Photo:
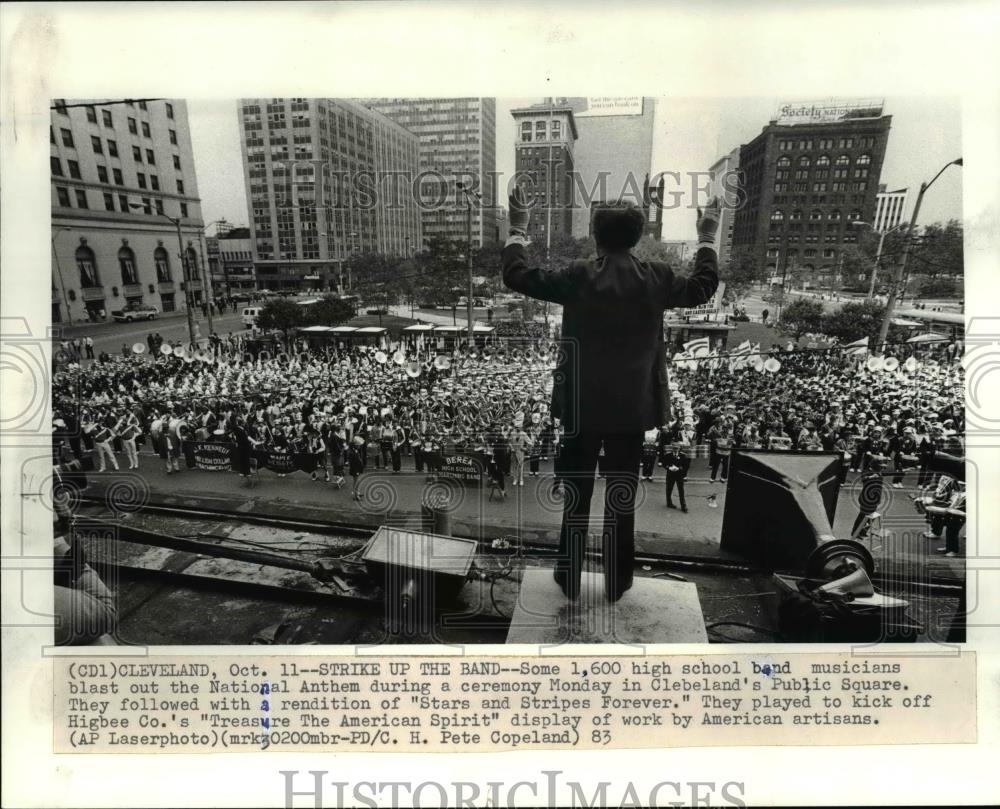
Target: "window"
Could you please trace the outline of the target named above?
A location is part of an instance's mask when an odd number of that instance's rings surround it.
[[[535,126],[535,130],[536,140],[541,141],[546,139],[546,135],[547,129],[546,122],[542,121],[537,121]]]
[[[102,143],[100,138],[95,136],[91,136],[92,144],[92,148],[94,153],[99,154],[103,154],[103,148]]]
[[[170,143],[177,146],[177,135],[175,130],[172,129],[168,130]]]
[[[113,126],[112,115],[109,110],[102,110],[102,120],[104,126],[109,128]]]
[[[183,180],[178,179],[176,182],[177,190],[178,193],[184,195],[184,185]]]
[[[78,162],[74,160],[68,160],[67,163],[71,179],[81,179],[80,167]]]
[[[532,127],[531,122],[525,122],[521,123],[521,142],[532,142]]]
[[[80,277],[80,286],[83,288],[100,287],[100,281],[95,258],[93,251],[85,245],[81,245],[75,252],[75,256],[77,267]]]
[[[781,156],[777,162],[777,166],[782,168],[790,166],[791,160],[786,156]]]
[[[138,185],[140,189],[147,189],[146,175],[140,172],[136,174],[137,176]]]
[[[557,139],[561,137],[561,121],[552,121],[551,127],[552,133],[552,138]]]
[[[124,186],[123,175],[121,169],[117,168],[112,168],[113,174],[114,183],[119,186]]]
[[[84,209],[89,208],[86,192],[81,189],[77,189],[75,192],[77,207]]]
[[[142,162],[142,151],[137,145],[132,147],[133,158],[135,162],[140,163]]]
[[[864,167],[860,168],[856,168],[854,171],[854,177],[857,178],[863,179],[868,177],[868,168]]]
[[[134,134],[138,134],[137,122],[135,118],[129,117],[128,120],[128,128],[130,133]]]
[[[155,165],[155,156],[153,151],[147,148],[146,152],[147,162],[151,165]]]
[[[847,219],[852,222],[855,221],[860,221],[861,217],[861,212],[856,209],[851,211],[848,215]]]
[[[63,176],[63,172],[61,162],[58,157],[52,156],[54,157],[50,157],[50,167],[52,175],[59,176]]]
[[[782,209],[774,209],[771,214],[771,221],[778,222],[783,221],[784,216]]]
[[[172,281],[167,251],[160,245],[154,251],[154,263],[158,282],[165,283]]]
[[[108,152],[110,156],[115,157],[119,157],[117,142],[113,140],[108,140]]]
[[[809,167],[811,164],[811,159],[807,156],[803,156],[799,158],[798,165],[805,168]]]
[[[871,158],[869,154],[863,154],[858,157],[856,161],[856,165],[861,166],[868,166],[871,162]]]
[[[802,212],[800,209],[796,209],[791,212],[790,217],[790,221],[800,221],[802,217]]]
[[[174,119],[174,112],[172,104],[168,102],[165,103],[166,114],[168,119]]]
[[[122,282],[126,286],[138,284],[138,278],[135,266],[135,255],[131,248],[124,246],[118,250],[118,259]]]
[[[141,123],[142,132],[143,136],[147,138],[151,137],[149,124],[146,121]]]
[[[181,166],[180,159],[178,155],[173,155],[173,165],[176,170],[181,170]]]
[[[774,184],[774,192],[778,193],[782,193],[787,192],[788,184],[783,182],[779,182]]]
[[[61,187],[57,187],[57,194],[59,205],[62,207],[71,207],[70,197],[68,189]]]
[[[68,115],[68,111],[66,107],[65,99],[54,99],[53,102],[55,108],[57,112],[64,115]]]
[[[814,183],[812,188],[813,192],[825,192],[827,189],[827,183],[823,182]]]
[[[150,175],[150,182],[152,190],[159,191],[160,189],[158,178],[156,175]]]
[[[73,139],[71,131],[67,129],[61,129],[61,133],[62,141],[63,145],[70,148],[75,148]]]
[[[98,165],[97,168],[99,182],[107,184],[109,182],[107,168],[102,165]]]
[[[147,215],[152,215],[152,207],[150,198],[144,196],[141,200],[143,208],[143,213]]]
[[[829,220],[834,221],[840,221],[841,217],[841,213],[839,209],[834,209],[829,212],[828,216]]]
[[[52,144],[56,144],[56,141],[53,127],[50,126],[50,143]]]
[[[828,155],[822,155],[817,158],[816,165],[818,167],[828,167],[830,164],[830,159]]]
[[[163,215],[164,213],[163,203],[161,199],[155,199],[155,207],[157,214]]]
[[[180,203],[181,216],[185,218],[188,216],[188,205],[185,203]]]
[[[810,221],[819,221],[823,219],[822,211],[818,209],[813,209],[810,213]]]
[[[838,166],[847,166],[850,162],[849,157],[845,154],[841,154],[837,159],[835,165]]]
[[[121,212],[125,213],[129,213],[130,211],[127,195],[119,195],[119,208]]]
[[[111,193],[104,193],[104,199],[105,209],[108,211],[115,211],[115,206],[114,195]]]
[[[92,106],[86,106],[86,112],[87,120],[92,123],[97,123],[96,109]]]

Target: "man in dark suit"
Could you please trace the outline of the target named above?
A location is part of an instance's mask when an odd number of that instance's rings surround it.
[[[645,220],[640,208],[625,202],[597,204],[592,212],[592,227],[598,256],[553,269],[533,267],[528,263],[526,234],[530,216],[525,192],[517,187],[509,201],[510,236],[502,252],[503,278],[509,289],[563,305],[562,346],[554,378],[552,412],[565,426],[564,450],[560,460],[559,478],[574,490],[566,492],[555,579],[569,599],[578,598],[597,456],[603,442],[605,452],[600,469],[606,477],[603,547],[606,597],[615,602],[632,585],[634,552],[634,503],[644,431],[668,423],[669,401],[663,328],[664,309],[701,305],[710,299],[719,284],[714,239],[719,219],[719,204],[714,200],[698,218],[699,248],[695,257],[695,272],[689,277],[679,275],[665,262],[638,260],[631,252],[643,234]]]
[[[672,445],[671,452],[666,455],[663,462],[667,472],[666,485],[666,503],[668,508],[675,508],[672,498],[674,488],[676,488],[681,510],[687,513],[684,484],[690,465],[690,459],[677,443]]]

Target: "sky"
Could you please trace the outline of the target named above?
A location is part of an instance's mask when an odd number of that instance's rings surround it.
[[[795,99],[761,97],[730,99],[657,98],[651,173],[706,171],[717,158],[755,137],[768,122],[781,102]],[[893,115],[889,141],[880,181],[890,189],[911,188],[906,215],[912,208],[920,182],[930,180],[942,166],[961,155],[961,108],[957,99],[930,97],[901,97],[885,99],[884,114]],[[199,190],[206,224],[221,219],[242,226],[248,221],[236,101],[188,100],[188,109]],[[954,167],[945,172],[925,196],[920,215],[921,224],[962,218],[962,169]],[[541,100],[536,98],[497,98],[497,171],[508,178],[513,174],[515,129],[509,110]],[[668,179],[667,192],[683,192],[679,208],[664,211],[664,240],[694,239],[695,212],[688,207],[692,199],[689,181],[673,187]]]

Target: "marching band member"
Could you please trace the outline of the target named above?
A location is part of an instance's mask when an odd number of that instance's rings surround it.
[[[119,470],[119,466],[111,446],[111,443],[116,434],[112,428],[114,424],[114,419],[110,415],[102,421],[97,421],[94,433],[94,442],[100,466],[97,472],[102,472],[106,471],[105,456],[116,471]]]
[[[119,419],[114,429],[121,438],[129,464],[129,469],[139,469],[138,453],[136,441],[141,432],[138,416],[132,411],[126,411]]]

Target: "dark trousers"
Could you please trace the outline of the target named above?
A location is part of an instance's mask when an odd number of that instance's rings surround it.
[[[634,557],[634,511],[643,433],[638,433],[618,435],[583,434],[567,438],[560,457],[559,476],[564,486],[564,505],[559,554],[556,564],[557,577],[562,577],[567,595],[573,597],[578,593],[589,526],[590,505],[594,486],[594,474],[603,437],[605,454],[601,461],[601,471],[607,477],[602,542],[606,596],[615,601],[632,585]]]
[[[728,452],[726,455],[718,454],[712,455],[710,461],[711,475],[711,479],[715,480],[721,464],[721,478],[728,478],[729,460]]]
[[[684,477],[674,475],[668,471],[666,485],[666,500],[668,504],[672,504],[672,497],[673,491],[676,485],[678,498],[681,508],[686,508],[686,503],[684,485]]]
[[[419,473],[424,471],[424,467],[425,459],[423,450],[418,446],[413,449],[413,453],[415,465],[415,470]]]
[[[401,447],[395,447],[390,450],[393,471],[398,473],[401,469]]]
[[[656,456],[655,452],[645,451],[642,455],[642,473],[643,477],[650,478],[653,476],[654,468],[655,468]]]

